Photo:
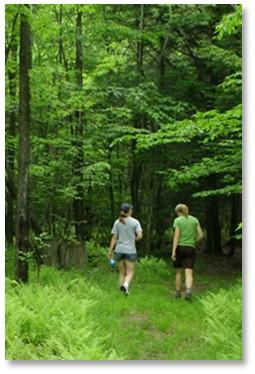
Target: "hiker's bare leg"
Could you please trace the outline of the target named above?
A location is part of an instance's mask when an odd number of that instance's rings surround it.
[[[130,262],[132,261],[125,260],[126,270],[125,282],[128,282],[128,284],[130,283],[134,275],[135,263],[136,262]]]
[[[191,289],[193,285],[193,269],[187,268],[185,270],[185,274],[186,282],[185,280],[186,285],[186,289]]]
[[[179,291],[180,293],[182,286],[182,269],[180,268],[181,269],[176,269],[176,291]]]
[[[119,272],[119,285],[122,286],[125,280],[126,274],[126,269],[125,260],[122,260],[118,262]]]

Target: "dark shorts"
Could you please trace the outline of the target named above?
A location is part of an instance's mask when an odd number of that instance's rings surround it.
[[[193,269],[196,257],[195,248],[188,246],[178,246],[176,252],[176,261],[173,261],[173,264],[174,268],[184,268],[184,269],[188,268]]]
[[[122,260],[127,260],[133,262],[137,261],[137,254],[135,253],[131,254],[127,254],[115,252],[114,255],[114,259],[117,263],[118,262]]]

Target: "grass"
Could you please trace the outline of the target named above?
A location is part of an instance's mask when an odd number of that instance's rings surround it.
[[[174,272],[163,260],[143,259],[138,265],[130,296],[125,298],[118,289],[118,275],[116,269],[108,268],[106,264],[80,272],[74,270],[66,272],[43,266],[38,282],[35,271],[30,274],[31,281],[28,285],[20,286],[14,281],[7,278],[6,297],[6,358],[12,360],[198,360],[241,359],[241,284],[235,282],[241,275],[236,271],[208,270],[206,262],[202,261],[198,264],[194,296],[191,302],[174,299]],[[235,334],[234,345],[232,339]]]

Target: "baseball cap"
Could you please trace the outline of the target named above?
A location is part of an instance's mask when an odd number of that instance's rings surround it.
[[[131,204],[127,203],[122,203],[121,206],[121,211],[125,212],[126,213],[130,210],[128,209],[133,209],[133,206]]]

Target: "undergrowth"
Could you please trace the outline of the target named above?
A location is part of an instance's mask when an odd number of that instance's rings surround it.
[[[241,359],[242,353],[242,292],[241,281],[239,281],[229,290],[222,289],[215,294],[211,292],[208,295],[201,299],[205,312],[205,332],[203,338],[205,342],[215,356],[214,359],[219,360],[236,360]]]
[[[43,266],[38,281],[35,270],[31,271],[29,285],[20,285],[10,277],[6,279],[6,359],[11,360],[187,360],[241,360],[242,327],[241,322],[241,282],[236,280],[237,276],[228,277],[224,274],[200,274],[197,278],[193,299],[190,303],[183,299],[174,300],[174,271],[165,261],[152,258],[141,258],[137,264],[136,275],[131,288],[129,297],[124,297],[118,289],[118,271],[107,266],[107,259],[97,267],[96,262],[92,261],[92,266],[82,272],[74,269],[70,271],[62,271]]]

